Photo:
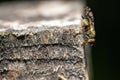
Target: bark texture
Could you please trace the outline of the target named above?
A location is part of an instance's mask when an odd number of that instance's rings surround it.
[[[84,24],[82,21],[83,12],[83,8],[84,6],[83,2],[74,1],[61,1],[63,2],[55,1],[44,1],[38,2],[34,1],[36,2],[26,2],[2,3],[0,6],[0,80],[88,80],[88,75],[85,55],[83,43],[85,38],[85,34],[82,29],[82,27]]]

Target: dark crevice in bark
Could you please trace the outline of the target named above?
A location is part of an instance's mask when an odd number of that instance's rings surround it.
[[[51,58],[46,59],[42,58],[44,59],[4,59],[0,60],[0,64],[2,61],[15,62],[17,61],[18,62],[26,62],[24,63],[29,62],[33,62],[31,61],[36,62],[38,61],[43,62],[48,62],[55,61],[59,61],[63,62],[61,61],[66,62],[82,62],[83,59],[82,59],[78,57],[79,58],[73,58],[63,59],[65,58],[57,59],[59,58],[49,59]]]

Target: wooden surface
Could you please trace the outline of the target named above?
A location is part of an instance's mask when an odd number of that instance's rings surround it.
[[[82,17],[83,13],[83,8],[84,6],[82,2],[71,1],[67,2],[61,2],[57,1],[51,2],[46,1],[43,1],[39,2],[20,2],[6,3],[2,3],[0,6],[0,80],[88,80],[88,75],[85,56],[84,47],[82,44],[85,38],[84,37],[85,35],[82,29],[83,24],[84,25]]]

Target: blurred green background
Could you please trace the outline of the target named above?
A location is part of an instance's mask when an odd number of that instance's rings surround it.
[[[120,80],[120,75],[119,68],[120,70],[119,61],[120,63],[119,55],[120,51],[119,50],[119,45],[120,41],[119,37],[120,37],[119,33],[120,27],[119,23],[120,19],[118,16],[119,16],[119,9],[120,11],[118,4],[119,2],[116,0],[87,0],[87,5],[91,7],[93,11],[95,19],[95,27],[97,35],[96,36],[96,41],[92,49],[93,52],[92,53],[93,68],[94,72],[94,80]]]
[[[120,75],[119,70],[120,67],[119,64],[120,61],[119,56],[120,51],[118,51],[119,49],[119,45],[120,41],[119,38],[120,22],[120,18],[118,18],[119,13],[119,9],[117,0],[87,0],[87,5],[92,8],[93,14],[94,12],[95,22],[95,27],[97,35],[96,37],[96,41],[92,48],[92,56],[93,68],[94,80],[120,80],[119,75]],[[2,2],[11,1],[15,1],[13,0],[0,0],[1,4]]]

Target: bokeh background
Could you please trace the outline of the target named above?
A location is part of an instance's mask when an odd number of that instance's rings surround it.
[[[119,67],[120,61],[120,48],[119,44],[120,38],[119,31],[120,33],[120,27],[119,22],[120,24],[119,11],[119,1],[115,0],[87,0],[87,5],[89,5],[92,9],[94,14],[95,20],[95,28],[97,33],[96,40],[96,41],[92,49],[92,58],[93,64],[94,76],[94,80],[120,80],[120,65]]]
[[[119,45],[120,41],[119,37],[120,37],[119,33],[120,31],[120,18],[118,16],[120,15],[119,12],[119,5],[120,5],[118,1],[116,0],[87,0],[87,5],[92,8],[93,14],[94,12],[95,22],[95,27],[97,35],[96,37],[96,41],[94,45],[92,47],[92,56],[93,70],[94,80],[120,80],[120,65],[119,67],[120,61],[120,55],[119,57],[120,52],[119,49],[120,51]],[[13,1],[15,0],[0,0],[0,3]],[[16,1],[21,1],[22,0],[19,0]],[[27,0],[29,1],[31,0]]]

